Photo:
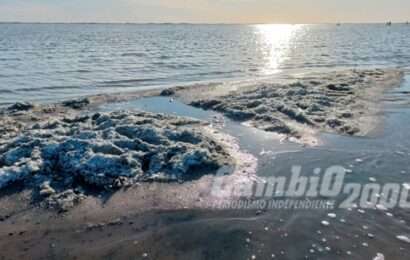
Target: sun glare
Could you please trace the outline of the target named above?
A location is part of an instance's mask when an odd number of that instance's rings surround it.
[[[303,25],[274,24],[264,24],[262,25],[255,25],[255,35],[256,33],[259,41],[260,41],[261,51],[265,60],[265,65],[262,71],[262,75],[268,75],[280,72],[279,66],[288,58],[294,42],[297,36],[299,31],[303,28]]]

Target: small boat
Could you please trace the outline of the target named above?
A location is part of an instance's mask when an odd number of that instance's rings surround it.
[[[404,24],[409,25],[409,21],[408,21]]]
[[[336,23],[336,26],[341,26],[341,23]]]
[[[390,21],[386,23],[386,26],[391,26],[392,24],[392,22]]]

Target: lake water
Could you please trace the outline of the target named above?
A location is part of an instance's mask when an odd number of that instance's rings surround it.
[[[356,138],[325,134],[321,135],[324,145],[317,147],[304,147],[270,138],[260,131],[243,126],[227,119],[224,131],[238,139],[242,149],[249,151],[259,160],[257,174],[263,178],[273,176],[288,176],[293,165],[303,166],[303,175],[312,176],[315,168],[325,169],[333,165],[340,165],[353,171],[346,177],[346,182],[364,184],[373,183],[410,183],[410,110],[410,78],[409,74],[410,54],[410,25],[341,25],[265,25],[261,26],[229,25],[59,25],[2,24],[0,28],[0,105],[22,100],[51,101],[83,95],[187,84],[198,82],[226,82],[235,84],[239,82],[283,78],[295,73],[352,68],[385,67],[400,67],[407,71],[406,78],[401,87],[390,91],[385,97],[385,122],[377,138]],[[146,229],[141,243],[150,254],[158,259],[254,259],[330,259],[373,259],[379,251],[389,259],[407,259],[410,254],[410,244],[396,238],[400,235],[410,236],[410,212],[408,208],[397,207],[388,211],[368,209],[362,212],[357,209],[311,210],[274,210],[258,215],[253,211],[191,211],[161,212],[145,222]],[[124,103],[104,105],[103,110],[134,109],[171,113],[208,120],[214,116],[214,112],[204,111],[161,97],[152,97]],[[107,250],[112,257],[124,255],[135,257],[136,244],[125,240],[109,246],[97,244],[99,250]],[[331,222],[326,228],[320,222],[324,220]],[[328,217],[328,213],[337,214],[336,218]],[[68,243],[66,251],[73,251]],[[131,229],[132,235],[139,234]]]
[[[260,79],[285,77],[291,73],[357,67],[400,67],[408,69],[410,60],[410,26],[403,24],[394,25],[390,27],[382,25],[253,25],[177,25],[98,24],[0,24],[0,106],[23,100],[42,102],[51,101],[92,94],[119,92],[162,86],[187,85],[199,82],[226,82],[246,80],[256,81]]]

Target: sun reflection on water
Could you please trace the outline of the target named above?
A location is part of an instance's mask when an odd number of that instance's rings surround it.
[[[289,59],[289,54],[293,47],[295,41],[299,33],[303,29],[304,25],[273,24],[265,24],[261,25],[255,25],[255,33],[260,44],[262,53],[265,61],[264,66],[261,71],[263,75],[267,75],[276,73],[280,71],[279,67],[288,57]]]

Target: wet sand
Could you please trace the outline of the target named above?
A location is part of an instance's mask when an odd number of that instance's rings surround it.
[[[217,210],[207,209],[212,199],[208,192],[213,180],[212,175],[207,175],[197,180],[181,183],[142,183],[110,194],[104,193],[88,196],[75,207],[64,213],[59,213],[44,207],[32,200],[32,189],[23,189],[21,185],[13,185],[3,190],[0,199],[2,207],[0,227],[0,254],[5,259],[43,259],[47,258],[88,259],[93,258],[116,259],[251,259],[281,259],[364,259],[373,259],[380,250],[389,259],[404,259],[410,253],[408,244],[396,240],[395,235],[410,233],[406,220],[410,220],[407,211],[397,209],[392,219],[383,212],[369,210],[364,215],[359,212],[337,212],[337,221],[327,217],[327,211],[307,211],[275,210],[271,211],[245,210]],[[255,169],[254,163],[258,161],[257,174],[263,176],[287,172],[292,161],[304,160],[305,164],[323,165],[331,162],[353,164],[361,151],[348,156],[339,154],[329,159],[329,152],[320,153],[320,148],[305,148],[283,143],[275,137],[275,133],[268,133],[268,137],[259,140],[260,132],[246,132],[248,128],[233,120],[225,119],[225,126],[216,126],[219,120],[211,121],[215,114],[211,114],[210,126],[205,129],[213,133],[229,133],[221,135],[219,141],[224,142],[230,154],[237,153],[234,157],[245,159],[237,175],[230,175],[233,185],[238,181],[248,181]],[[4,133],[18,132],[25,124],[40,121],[47,117],[66,116],[74,117],[95,110],[98,105],[110,101],[128,101],[138,97],[155,95],[161,92],[146,92],[133,95],[113,97],[90,97],[88,102],[73,107],[60,104],[51,107],[37,106],[30,113],[17,111],[2,117]],[[172,94],[187,103],[204,99],[188,94],[191,90],[179,88]],[[381,88],[371,89],[381,98],[381,93],[394,85],[381,84]],[[363,134],[376,125],[367,121],[359,133]],[[165,97],[170,106],[166,107],[170,112],[180,103],[168,101],[172,97]],[[333,128],[323,128],[319,126],[315,129],[315,135],[324,130],[339,133]],[[380,122],[379,110],[371,110],[372,118]],[[327,229],[319,223],[323,219],[327,219],[332,223]],[[368,105],[369,99],[358,105],[359,110]],[[329,142],[325,136],[323,149],[335,148],[325,144]],[[228,102],[227,95],[234,95],[224,90],[222,95]],[[370,232],[376,234],[375,238],[367,237]],[[287,152],[288,146],[295,150],[291,153]],[[262,153],[262,148],[272,152]],[[395,78],[395,85],[402,79]],[[344,217],[348,223],[340,222]],[[369,160],[370,167],[375,161]],[[365,166],[354,165],[359,169]],[[362,246],[367,241],[368,247]],[[315,158],[321,158],[318,163]]]

